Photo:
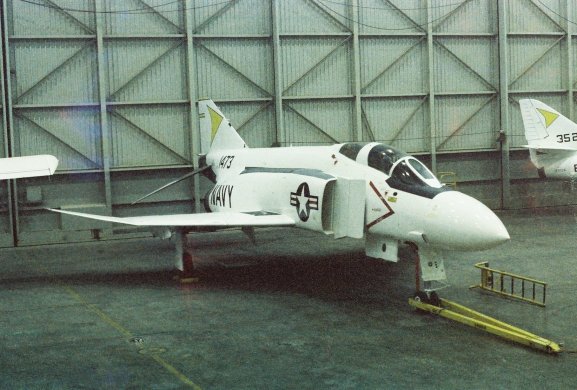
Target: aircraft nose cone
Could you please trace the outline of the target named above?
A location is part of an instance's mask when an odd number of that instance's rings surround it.
[[[483,250],[492,248],[509,240],[510,236],[502,222],[492,210],[479,201],[469,196],[457,191],[447,191],[439,194],[433,199],[434,203],[434,207],[437,211],[438,220],[444,225],[445,236],[438,239],[445,242],[447,246],[455,249],[466,250]]]

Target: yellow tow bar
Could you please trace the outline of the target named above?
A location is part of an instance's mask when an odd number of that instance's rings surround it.
[[[429,304],[417,299],[409,298],[409,304],[417,309],[441,316],[487,332],[517,343],[547,352],[552,354],[561,352],[561,347],[556,343],[506,323],[502,322],[466,307],[450,301],[440,298],[440,306]]]

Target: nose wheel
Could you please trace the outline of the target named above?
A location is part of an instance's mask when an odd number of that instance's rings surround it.
[[[424,303],[440,307],[441,306],[441,302],[440,298],[436,292],[432,291],[428,293],[424,291],[416,291],[413,295],[413,299],[418,302],[420,303]]]
[[[433,282],[438,281],[435,277],[440,277],[444,278],[444,266],[442,266],[442,260],[433,261],[428,261],[424,270],[424,267],[420,253],[419,247],[411,242],[410,247],[414,250],[415,256],[415,292],[412,297],[415,301],[429,304],[441,307],[441,301],[436,291],[432,289]],[[430,273],[431,266],[439,263],[440,261],[442,272],[438,273],[434,272]],[[425,270],[428,278],[423,277]],[[436,265],[435,268],[439,268]]]

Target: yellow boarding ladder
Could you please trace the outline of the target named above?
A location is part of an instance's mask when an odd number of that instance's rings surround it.
[[[488,262],[475,263],[475,267],[481,269],[481,283],[470,288],[479,288],[504,296],[517,299],[543,307],[545,307],[545,303],[547,286],[545,282],[511,273],[497,270],[490,268]]]

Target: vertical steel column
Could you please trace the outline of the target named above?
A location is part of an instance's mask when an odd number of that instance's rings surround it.
[[[110,166],[112,155],[111,142],[111,138],[108,120],[107,107],[107,83],[105,79],[105,74],[104,70],[106,66],[104,52],[104,33],[103,31],[106,14],[102,12],[104,0],[95,0],[96,45],[99,93],[99,102],[101,129],[101,143],[102,163],[104,179],[104,192],[106,208],[111,215],[112,211],[112,198],[111,187]]]
[[[430,133],[431,170],[436,174],[437,172],[437,160],[436,142],[437,137],[436,128],[435,100],[434,79],[434,44],[433,27],[432,0],[427,0],[427,40],[428,62],[428,76],[429,98],[429,109]]]
[[[360,17],[359,12],[358,0],[351,0],[352,15],[351,19],[353,24],[353,66],[354,78],[353,76],[354,84],[354,108],[355,122],[354,133],[352,139],[354,141],[360,141],[363,139],[362,118],[361,82],[360,71],[360,55],[359,32]]]
[[[501,181],[502,185],[501,208],[509,208],[511,199],[510,180],[509,140],[508,139],[510,132],[510,121],[509,104],[508,100],[509,96],[509,91],[508,64],[509,58],[507,34],[508,36],[507,11],[507,0],[498,0],[498,28],[499,50],[499,88],[500,110],[500,117],[501,129],[504,133],[504,138],[501,144]]]
[[[566,21],[567,47],[567,88],[568,100],[569,106],[567,111],[569,116],[572,120],[575,120],[574,105],[574,82],[573,69],[574,63],[573,59],[572,30],[571,16],[573,11],[572,2],[571,0],[566,0],[566,16],[565,21]]]
[[[187,88],[189,100],[189,106],[190,138],[192,145],[192,160],[194,168],[199,168],[199,156],[201,152],[200,147],[200,137],[198,125],[198,111],[196,107],[197,95],[197,91],[196,86],[198,81],[196,76],[194,44],[194,8],[192,0],[185,0],[185,6],[183,10],[185,13],[185,18],[187,58]],[[194,212],[201,212],[201,204],[200,177],[196,174],[193,179]]]
[[[283,0],[272,0],[271,4],[272,10],[272,32],[273,54],[274,78],[275,113],[276,129],[276,143],[281,146],[286,140],[286,136],[284,126],[282,87],[282,79],[280,57],[280,2]]]
[[[12,100],[11,91],[10,54],[8,20],[8,0],[2,0],[0,12],[2,18],[0,31],[2,38],[0,54],[2,79],[2,103],[3,113],[2,117],[4,132],[4,157],[12,157],[14,152],[12,140],[14,135],[13,130]],[[11,221],[10,231],[13,245],[17,247],[18,241],[18,227],[19,223],[18,216],[17,191],[16,180],[8,180],[6,183],[7,188],[9,221]]]

